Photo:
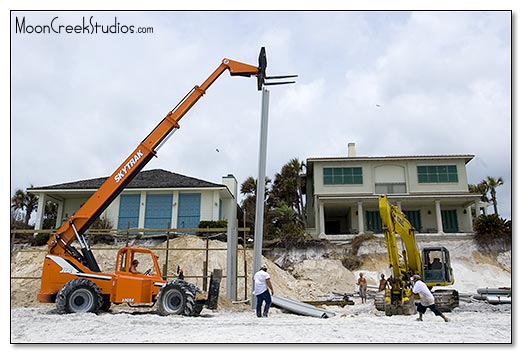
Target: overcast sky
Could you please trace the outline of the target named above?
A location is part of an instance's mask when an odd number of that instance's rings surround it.
[[[474,158],[467,166],[469,183],[477,183],[487,176],[503,177],[505,184],[497,190],[501,216],[511,219],[512,129],[511,108],[511,46],[512,14],[508,11],[413,12],[389,11],[323,11],[143,12],[49,11],[49,12],[11,12],[11,105],[10,117],[11,195],[15,189],[56,184],[110,175],[156,125],[194,86],[202,83],[225,57],[257,66],[260,47],[266,47],[269,75],[298,74],[297,84],[269,87],[270,95],[267,174],[271,178],[291,158],[346,156],[348,142],[356,142],[357,155],[372,156],[408,155],[473,154]],[[249,175],[257,178],[261,105],[261,97],[254,78],[231,77],[226,72],[210,88],[206,94],[180,122],[181,127],[144,169],[159,168],[221,184],[221,177],[231,172],[241,184]],[[65,34],[66,27],[85,23],[97,23],[105,28],[116,23],[120,33]],[[36,34],[37,29],[52,23],[56,27],[62,25],[61,33]],[[121,33],[132,27],[146,28],[149,34]],[[16,21],[25,21],[25,33],[17,33]]]

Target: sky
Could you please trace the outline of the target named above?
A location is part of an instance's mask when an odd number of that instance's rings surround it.
[[[294,85],[270,86],[267,176],[271,178],[291,159],[298,158],[347,156],[347,143],[354,142],[359,156],[472,154],[476,157],[467,165],[468,183],[478,183],[487,176],[502,177],[505,184],[497,189],[500,215],[511,220],[512,168],[512,13],[508,11],[377,11],[320,10],[290,11],[92,11],[14,11],[10,13],[10,196],[17,189],[109,176],[160,121],[195,85],[200,85],[225,57],[256,66],[260,47],[266,47],[269,75],[298,74]],[[233,174],[240,185],[249,175],[257,179],[261,109],[261,92],[257,90],[255,78],[232,77],[224,73],[180,122],[181,127],[144,169],[161,169],[217,183],[226,175]],[[118,29],[117,33],[66,33],[66,28],[91,23]],[[61,33],[34,33],[51,22]],[[149,33],[137,33],[140,27]]]

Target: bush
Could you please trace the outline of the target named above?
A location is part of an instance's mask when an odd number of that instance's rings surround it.
[[[107,244],[111,245],[115,243],[115,237],[109,233],[101,231],[107,231],[113,229],[113,224],[110,219],[105,216],[101,216],[94,221],[90,227],[90,231],[97,230],[101,230],[98,232],[93,232],[89,235],[89,239],[93,245],[98,243]]]
[[[33,240],[33,245],[36,246],[41,246],[45,245],[48,241],[50,237],[50,234],[48,233],[39,233]]]
[[[198,227],[203,229],[206,228],[227,228],[227,220],[216,220],[218,221],[212,220],[203,220],[199,223]],[[198,232],[197,235],[200,236],[210,236],[215,233],[213,232]],[[226,237],[218,237],[217,239],[222,241],[226,240]]]
[[[201,228],[227,228],[227,220],[216,220],[218,221],[210,220],[201,220],[198,227]]]
[[[512,235],[512,229],[511,220],[506,220],[495,214],[489,215],[481,215],[474,221],[473,228],[475,232],[475,240],[479,246],[483,249],[490,252],[502,251],[511,249]]]

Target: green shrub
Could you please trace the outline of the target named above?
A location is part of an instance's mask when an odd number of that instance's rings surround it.
[[[48,241],[50,237],[50,234],[48,233],[39,233],[33,240],[33,245],[36,246],[41,246],[45,245]]]
[[[512,225],[511,220],[506,220],[495,214],[489,215],[481,215],[474,221],[473,228],[475,232],[475,240],[482,249],[492,252],[499,250],[506,250],[511,249],[512,235]]]
[[[216,220],[203,220],[199,222],[198,228],[204,229],[207,228],[211,229],[212,228],[222,228],[226,229],[227,227],[227,220],[220,220],[214,221]],[[197,235],[200,236],[210,236],[216,232],[198,232]]]

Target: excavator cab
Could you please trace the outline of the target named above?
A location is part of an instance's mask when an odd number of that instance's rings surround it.
[[[422,261],[422,271],[423,269],[422,279],[430,288],[434,286],[445,286],[454,284],[453,268],[451,267],[449,251],[444,247],[429,247],[423,249],[421,257]]]

